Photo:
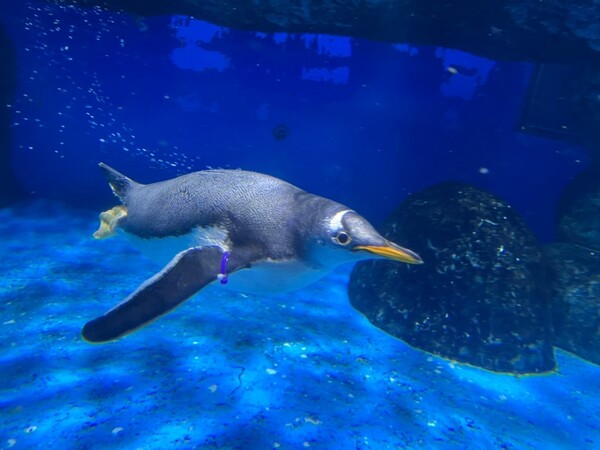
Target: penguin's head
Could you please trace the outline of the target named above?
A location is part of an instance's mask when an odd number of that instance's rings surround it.
[[[321,260],[327,259],[329,263],[355,261],[366,259],[388,259],[411,264],[422,264],[423,260],[417,254],[386,239],[363,217],[350,209],[334,212],[321,223],[319,232],[320,236],[319,243],[321,248],[318,252]]]

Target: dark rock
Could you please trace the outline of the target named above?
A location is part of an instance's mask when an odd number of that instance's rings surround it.
[[[544,255],[546,264],[547,283],[554,313],[556,334],[556,346],[600,365],[600,166],[596,165],[579,175],[565,191],[561,199],[558,210],[558,225],[557,236],[560,243],[545,246]]]
[[[167,0],[159,1],[137,0],[48,0],[62,4],[68,2],[83,6],[96,6],[125,11],[138,16],[165,14],[182,14],[233,28],[267,32],[325,33],[393,42],[403,42],[456,48],[498,60],[527,60],[541,62],[565,62],[584,61],[591,62],[600,60],[600,39],[597,26],[600,6],[597,2],[580,2],[560,0],[513,0],[509,2],[498,0],[464,0],[458,1],[436,0],[398,0],[358,2],[329,0],[309,0],[301,2],[286,0],[227,1],[217,0]]]
[[[543,250],[547,269],[548,286],[552,300],[553,316],[555,320],[555,346],[600,365],[600,252],[572,244],[559,243],[545,246]]]
[[[565,191],[560,201],[558,213],[558,224],[557,235],[558,241],[577,244],[594,249],[600,250],[600,167],[594,167],[578,176]]]
[[[496,371],[516,373],[536,373],[553,370],[555,365],[551,338],[552,334],[548,305],[538,289],[542,268],[541,253],[532,234],[517,214],[509,205],[490,194],[468,185],[448,182],[436,185],[407,199],[385,223],[382,233],[390,239],[406,245],[421,255],[426,263],[421,266],[411,266],[385,261],[371,261],[357,264],[351,276],[349,294],[352,305],[366,316],[372,323],[413,346],[447,358]]]

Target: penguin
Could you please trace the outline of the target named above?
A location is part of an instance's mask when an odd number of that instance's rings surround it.
[[[375,258],[383,258],[411,264],[422,264],[422,260],[417,254],[382,237],[367,220],[351,209],[332,200],[308,193],[293,185],[272,176],[244,170],[205,170],[150,184],[137,183],[104,163],[99,163],[114,194],[120,199],[121,204],[100,214],[100,228],[93,234],[96,239],[111,237],[121,230],[152,256],[165,264],[162,270],[144,282],[120,303],[101,316],[85,323],[81,335],[87,342],[100,343],[115,340],[144,326],[175,308],[208,285],[216,282],[235,291],[260,294],[270,294],[291,291],[312,283],[343,263]]]

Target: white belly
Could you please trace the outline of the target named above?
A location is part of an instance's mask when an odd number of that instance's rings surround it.
[[[239,292],[258,294],[273,294],[289,292],[306,286],[318,280],[327,274],[329,270],[313,268],[298,261],[291,261],[289,262],[264,262],[253,264],[250,269],[244,269],[231,274],[228,278],[228,282],[224,287]]]

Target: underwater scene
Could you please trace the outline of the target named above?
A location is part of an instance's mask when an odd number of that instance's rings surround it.
[[[0,0],[0,449],[600,449],[600,21],[598,2],[410,0],[401,2],[129,0]]]

